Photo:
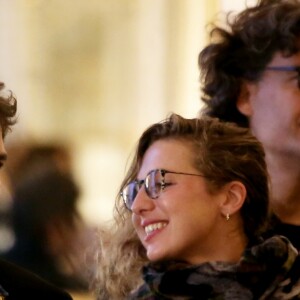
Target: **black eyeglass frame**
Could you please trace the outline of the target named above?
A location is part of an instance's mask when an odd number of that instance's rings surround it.
[[[294,71],[300,73],[300,66],[269,66],[264,69],[266,70],[283,71]]]
[[[204,175],[198,174],[187,173],[183,172],[179,172],[171,171],[163,169],[153,169],[146,175],[145,179],[141,180],[135,180],[130,182],[125,186],[120,194],[123,200],[125,206],[130,212],[135,199],[138,192],[144,183],[146,194],[152,199],[157,199],[165,188],[166,185],[165,180],[165,174],[169,174],[168,173],[172,174],[185,175],[192,176],[205,177]],[[145,184],[150,175],[155,172],[159,172],[161,176],[160,189],[155,196],[152,195],[149,187]],[[127,200],[127,196],[125,192],[126,189],[133,184],[134,184],[134,186],[136,193],[133,199],[130,201]]]
[[[276,71],[280,71],[285,72],[283,71],[290,72],[297,72],[299,77],[300,77],[300,66],[269,66],[264,69],[266,70]]]

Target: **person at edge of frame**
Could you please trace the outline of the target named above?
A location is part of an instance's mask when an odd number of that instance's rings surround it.
[[[0,300],[6,300],[37,299],[50,300],[70,300],[73,298],[65,291],[60,289],[44,280],[38,276],[16,265],[1,259],[0,260]],[[7,155],[4,143],[4,138],[11,129],[11,128],[16,122],[17,100],[11,91],[5,91],[5,87],[4,83],[0,82],[0,167],[2,167],[5,162]]]
[[[199,55],[198,62],[200,70],[202,97],[204,104],[201,114],[219,118],[220,120],[234,122],[241,126],[250,128],[253,133],[263,144],[266,154],[266,160],[270,176],[271,188],[270,203],[274,214],[271,222],[272,228],[268,235],[277,234],[286,236],[299,251],[300,247],[300,80],[300,0],[261,0],[254,6],[248,7],[236,15],[229,14],[226,26],[213,25],[210,29],[211,42],[203,48]]]
[[[249,129],[208,117],[186,119],[173,113],[168,119],[148,127],[140,137],[135,153],[121,186],[115,204],[115,221],[105,234],[101,231],[100,240],[98,274],[98,285],[95,284],[97,299],[161,300],[165,299],[216,300],[225,299],[236,300],[269,299],[276,300],[300,299],[298,275],[300,257],[297,251],[287,238],[277,235],[266,239],[262,238],[269,215],[269,183],[263,146],[251,133]]]

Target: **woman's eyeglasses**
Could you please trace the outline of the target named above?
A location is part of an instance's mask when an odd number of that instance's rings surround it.
[[[178,172],[169,171],[162,169],[156,169],[150,171],[147,175],[144,180],[136,180],[131,182],[124,187],[121,193],[124,203],[127,209],[131,210],[132,206],[137,195],[139,191],[144,183],[145,190],[148,196],[152,199],[157,199],[166,186],[165,179],[165,174],[169,173],[173,174],[186,175],[195,176],[199,176],[203,177],[203,175]]]

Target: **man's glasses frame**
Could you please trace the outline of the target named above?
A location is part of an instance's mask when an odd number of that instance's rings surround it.
[[[121,197],[122,197],[126,208],[131,211],[132,206],[137,195],[143,184],[148,196],[152,199],[157,199],[165,188],[166,187],[165,176],[167,173],[173,174],[193,176],[205,177],[203,176],[205,175],[180,172],[170,171],[163,169],[154,169],[149,172],[143,180],[135,180],[127,184],[123,189],[121,193]]]
[[[269,66],[264,69],[266,70],[274,71],[285,72],[297,72],[298,78],[298,86],[300,89],[300,66]]]

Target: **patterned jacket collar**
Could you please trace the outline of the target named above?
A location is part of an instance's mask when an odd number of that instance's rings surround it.
[[[136,291],[130,299],[178,299],[182,300],[189,299],[228,299],[232,300],[269,299],[284,299],[282,298],[276,298],[275,294],[281,294],[282,290],[288,288],[281,283],[291,269],[297,257],[298,253],[296,249],[292,246],[286,238],[279,236],[275,236],[258,245],[247,249],[239,262],[235,264],[219,262],[207,263],[196,265],[190,265],[180,262],[170,262],[151,264],[143,268],[143,275],[145,284]],[[292,281],[285,281],[288,284]]]

